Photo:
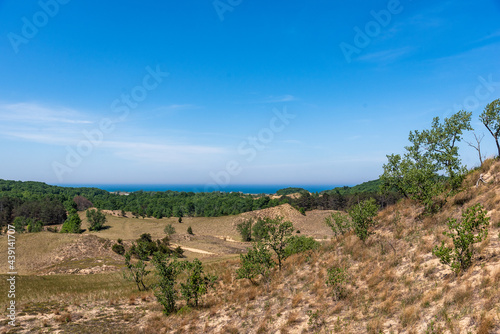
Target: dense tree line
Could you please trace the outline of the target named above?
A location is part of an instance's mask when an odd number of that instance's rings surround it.
[[[353,206],[364,200],[374,198],[379,207],[383,208],[389,205],[396,203],[403,196],[395,192],[382,193],[378,192],[355,192],[343,194],[338,191],[330,191],[319,194],[317,193],[311,194],[307,192],[301,194],[301,196],[297,198],[290,198],[283,195],[280,200],[282,203],[286,202],[297,208],[303,208],[306,210],[312,210],[316,209],[321,210],[333,210],[346,211]]]
[[[369,192],[361,193],[350,192],[343,194],[339,191],[311,194],[304,190],[299,198],[284,196],[277,198],[272,198],[266,195],[251,195],[239,193],[225,193],[221,192],[203,193],[169,191],[161,192],[150,192],[140,191],[131,193],[127,195],[120,195],[96,188],[80,188],[52,186],[39,182],[25,182],[0,180],[0,225],[4,226],[13,222],[16,217],[23,217],[42,222],[44,225],[61,224],[67,219],[67,212],[74,210],[82,211],[93,206],[102,210],[119,210],[133,213],[136,217],[154,217],[159,219],[165,217],[214,217],[239,214],[245,212],[263,209],[288,203],[298,209],[302,208],[306,210],[323,209],[345,210],[360,201],[373,196],[381,207],[394,203],[399,197],[393,194],[381,194]]]

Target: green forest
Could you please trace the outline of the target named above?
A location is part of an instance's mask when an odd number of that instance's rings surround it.
[[[124,213],[130,212],[137,217],[152,217],[160,219],[164,217],[215,217],[240,214],[240,213],[272,207],[287,203],[301,210],[325,209],[345,210],[360,200],[371,197],[375,197],[381,208],[393,203],[400,197],[396,194],[380,194],[373,188],[364,187],[355,192],[355,186],[348,192],[332,191],[319,194],[312,194],[303,190],[299,198],[293,198],[283,195],[276,199],[266,195],[252,195],[237,193],[214,192],[210,193],[178,192],[174,191],[156,192],[137,191],[124,196],[96,188],[80,188],[53,186],[38,182],[29,182],[0,180],[0,226],[12,223],[18,217],[23,217],[45,225],[62,224],[67,218],[67,213],[74,209],[81,211],[91,207],[95,207],[102,210],[120,210]],[[281,193],[289,194],[290,189],[285,189]]]

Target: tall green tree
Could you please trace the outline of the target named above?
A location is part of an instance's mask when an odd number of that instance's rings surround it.
[[[289,242],[292,237],[293,229],[293,224],[288,221],[283,221],[283,217],[278,217],[274,219],[268,218],[264,219],[265,223],[265,227],[266,235],[265,233],[264,243],[272,250],[273,250],[277,257],[279,270],[281,270],[283,260],[285,260],[287,256],[287,253],[285,249]]]
[[[498,156],[500,156],[500,146],[499,142],[500,130],[500,99],[496,99],[487,105],[482,113],[479,118],[482,123],[483,123],[495,140],[498,152]]]
[[[440,124],[439,117],[434,118],[431,129],[422,131],[419,138],[418,133],[416,136],[416,141],[421,141],[432,160],[436,163],[439,169],[444,171],[449,178],[452,188],[456,189],[461,185],[464,176],[467,171],[465,167],[461,166],[461,162],[458,151],[458,143],[462,141],[463,132],[469,130],[473,130],[470,124],[472,112],[460,111],[448,118],[445,118],[444,122]]]
[[[460,111],[441,122],[438,117],[434,118],[431,129],[420,131],[411,131],[409,135],[410,146],[405,147],[406,153],[402,156],[397,154],[387,155],[388,163],[383,166],[384,172],[381,177],[383,191],[395,190],[407,197],[417,200],[425,205],[428,211],[433,210],[433,198],[444,190],[446,181],[450,186],[451,190],[450,194],[456,191],[460,186],[466,173],[466,168],[461,165],[457,144],[462,140],[463,132],[472,129],[470,124],[471,112]],[[440,174],[446,174],[447,180],[443,178]]]

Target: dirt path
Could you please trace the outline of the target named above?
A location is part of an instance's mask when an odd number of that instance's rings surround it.
[[[179,246],[184,250],[196,253],[210,255],[216,255],[218,254],[214,253],[198,249],[194,248],[187,247],[175,244],[173,244],[171,245],[175,247]]]

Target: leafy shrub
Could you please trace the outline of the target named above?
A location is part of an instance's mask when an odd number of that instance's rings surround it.
[[[165,237],[160,240],[153,241],[151,235],[148,233],[144,233],[136,241],[132,246],[130,250],[131,254],[144,261],[148,261],[153,254],[157,252],[168,255],[176,253],[175,251],[169,248],[170,242],[169,238]]]
[[[12,225],[13,225],[15,230],[17,233],[21,233],[25,232],[25,229],[28,224],[31,223],[32,220],[23,216],[19,216],[15,218]]]
[[[489,217],[486,216],[487,212],[481,204],[476,204],[462,212],[462,219],[460,222],[455,219],[450,218],[447,223],[450,232],[443,232],[443,234],[451,238],[453,242],[454,248],[445,246],[444,240],[440,246],[434,247],[433,254],[439,258],[442,263],[448,265],[457,273],[467,269],[471,266],[474,253],[474,243],[480,242],[486,238],[488,234]]]
[[[246,278],[252,280],[261,275],[265,277],[269,275],[270,271],[275,265],[270,252],[264,244],[257,242],[259,243],[254,243],[253,247],[245,254],[240,254],[240,261],[241,267],[237,271],[237,278],[239,279]]]
[[[352,230],[353,226],[348,216],[339,212],[335,212],[330,215],[330,216],[325,218],[325,223],[331,228],[333,233],[336,237],[344,234]]]
[[[178,262],[174,259],[169,259],[164,255],[157,253],[153,257],[153,261],[156,271],[156,275],[158,279],[158,283],[156,284],[154,293],[158,301],[164,308],[164,314],[170,314],[175,311],[177,298],[176,280],[182,269]]]
[[[178,262],[176,259],[168,258],[165,254],[155,253],[153,261],[156,271],[156,275],[158,279],[158,283],[156,284],[154,293],[158,301],[164,308],[164,314],[172,314],[176,309],[176,302],[178,298],[178,289],[186,301],[188,305],[198,306],[200,298],[207,293],[209,288],[213,288],[217,277],[210,275],[204,273],[202,262],[196,259],[192,262]],[[182,272],[186,272],[187,276],[186,281],[178,284],[177,279]]]
[[[187,233],[191,235],[193,235],[194,234],[191,226],[190,225],[187,229]]]
[[[125,265],[128,271],[124,273],[124,278],[131,281],[135,282],[137,286],[139,291],[144,291],[148,289],[144,282],[145,277],[151,272],[146,270],[146,266],[145,261],[139,260],[134,264],[131,263],[131,256],[128,251],[125,255]]]
[[[374,217],[376,216],[379,208],[376,203],[375,199],[371,198],[353,206],[349,211],[349,215],[353,223],[354,230],[357,236],[364,242],[372,234],[369,230],[375,223]]]
[[[265,224],[263,230],[265,231],[264,238],[264,242],[266,246],[273,250],[277,257],[279,270],[282,268],[282,263],[287,257],[285,250],[292,236],[293,228],[293,224],[288,221],[283,221],[283,217],[278,217],[274,219],[266,218],[264,220]]]
[[[81,233],[81,220],[77,213],[76,214],[76,210],[73,210],[70,214],[69,218],[66,220],[62,226],[60,233]]]
[[[252,239],[255,241],[261,241],[267,236],[266,223],[266,219],[259,218],[253,225],[252,228],[253,235],[252,233]]]
[[[184,250],[179,246],[177,246],[174,250],[174,252],[173,250],[175,256],[179,258],[183,257],[184,255],[183,256]]]
[[[247,242],[252,241],[252,231],[253,219],[249,219],[237,224],[237,229],[241,236],[243,241]]]
[[[339,300],[346,297],[346,286],[349,280],[349,276],[346,269],[338,266],[334,266],[328,270],[328,275],[326,283],[328,286],[332,287],[333,296],[335,300]]]
[[[113,251],[118,254],[121,255],[125,254],[125,249],[123,245],[118,243],[112,246],[112,251]]]
[[[311,237],[299,236],[294,236],[289,239],[288,245],[285,248],[285,254],[287,258],[292,255],[310,250],[319,249],[320,243],[315,240]]]
[[[166,233],[168,237],[170,237],[174,234],[176,233],[176,232],[175,228],[171,225],[173,224],[168,224],[164,229],[165,235]]]
[[[193,305],[197,307],[199,302],[200,298],[207,293],[209,288],[214,288],[215,281],[217,280],[217,276],[212,276],[204,273],[202,263],[198,259],[194,259],[193,262],[184,262],[184,269],[188,271],[188,276],[185,283],[181,283],[181,293],[188,305]]]
[[[33,221],[32,223],[28,224],[27,229],[28,232],[35,233],[43,231],[43,223],[40,221]]]
[[[86,212],[86,216],[90,225],[89,230],[92,231],[99,231],[99,230],[103,229],[104,225],[106,222],[106,217],[104,213],[103,214],[101,210],[89,210]]]

